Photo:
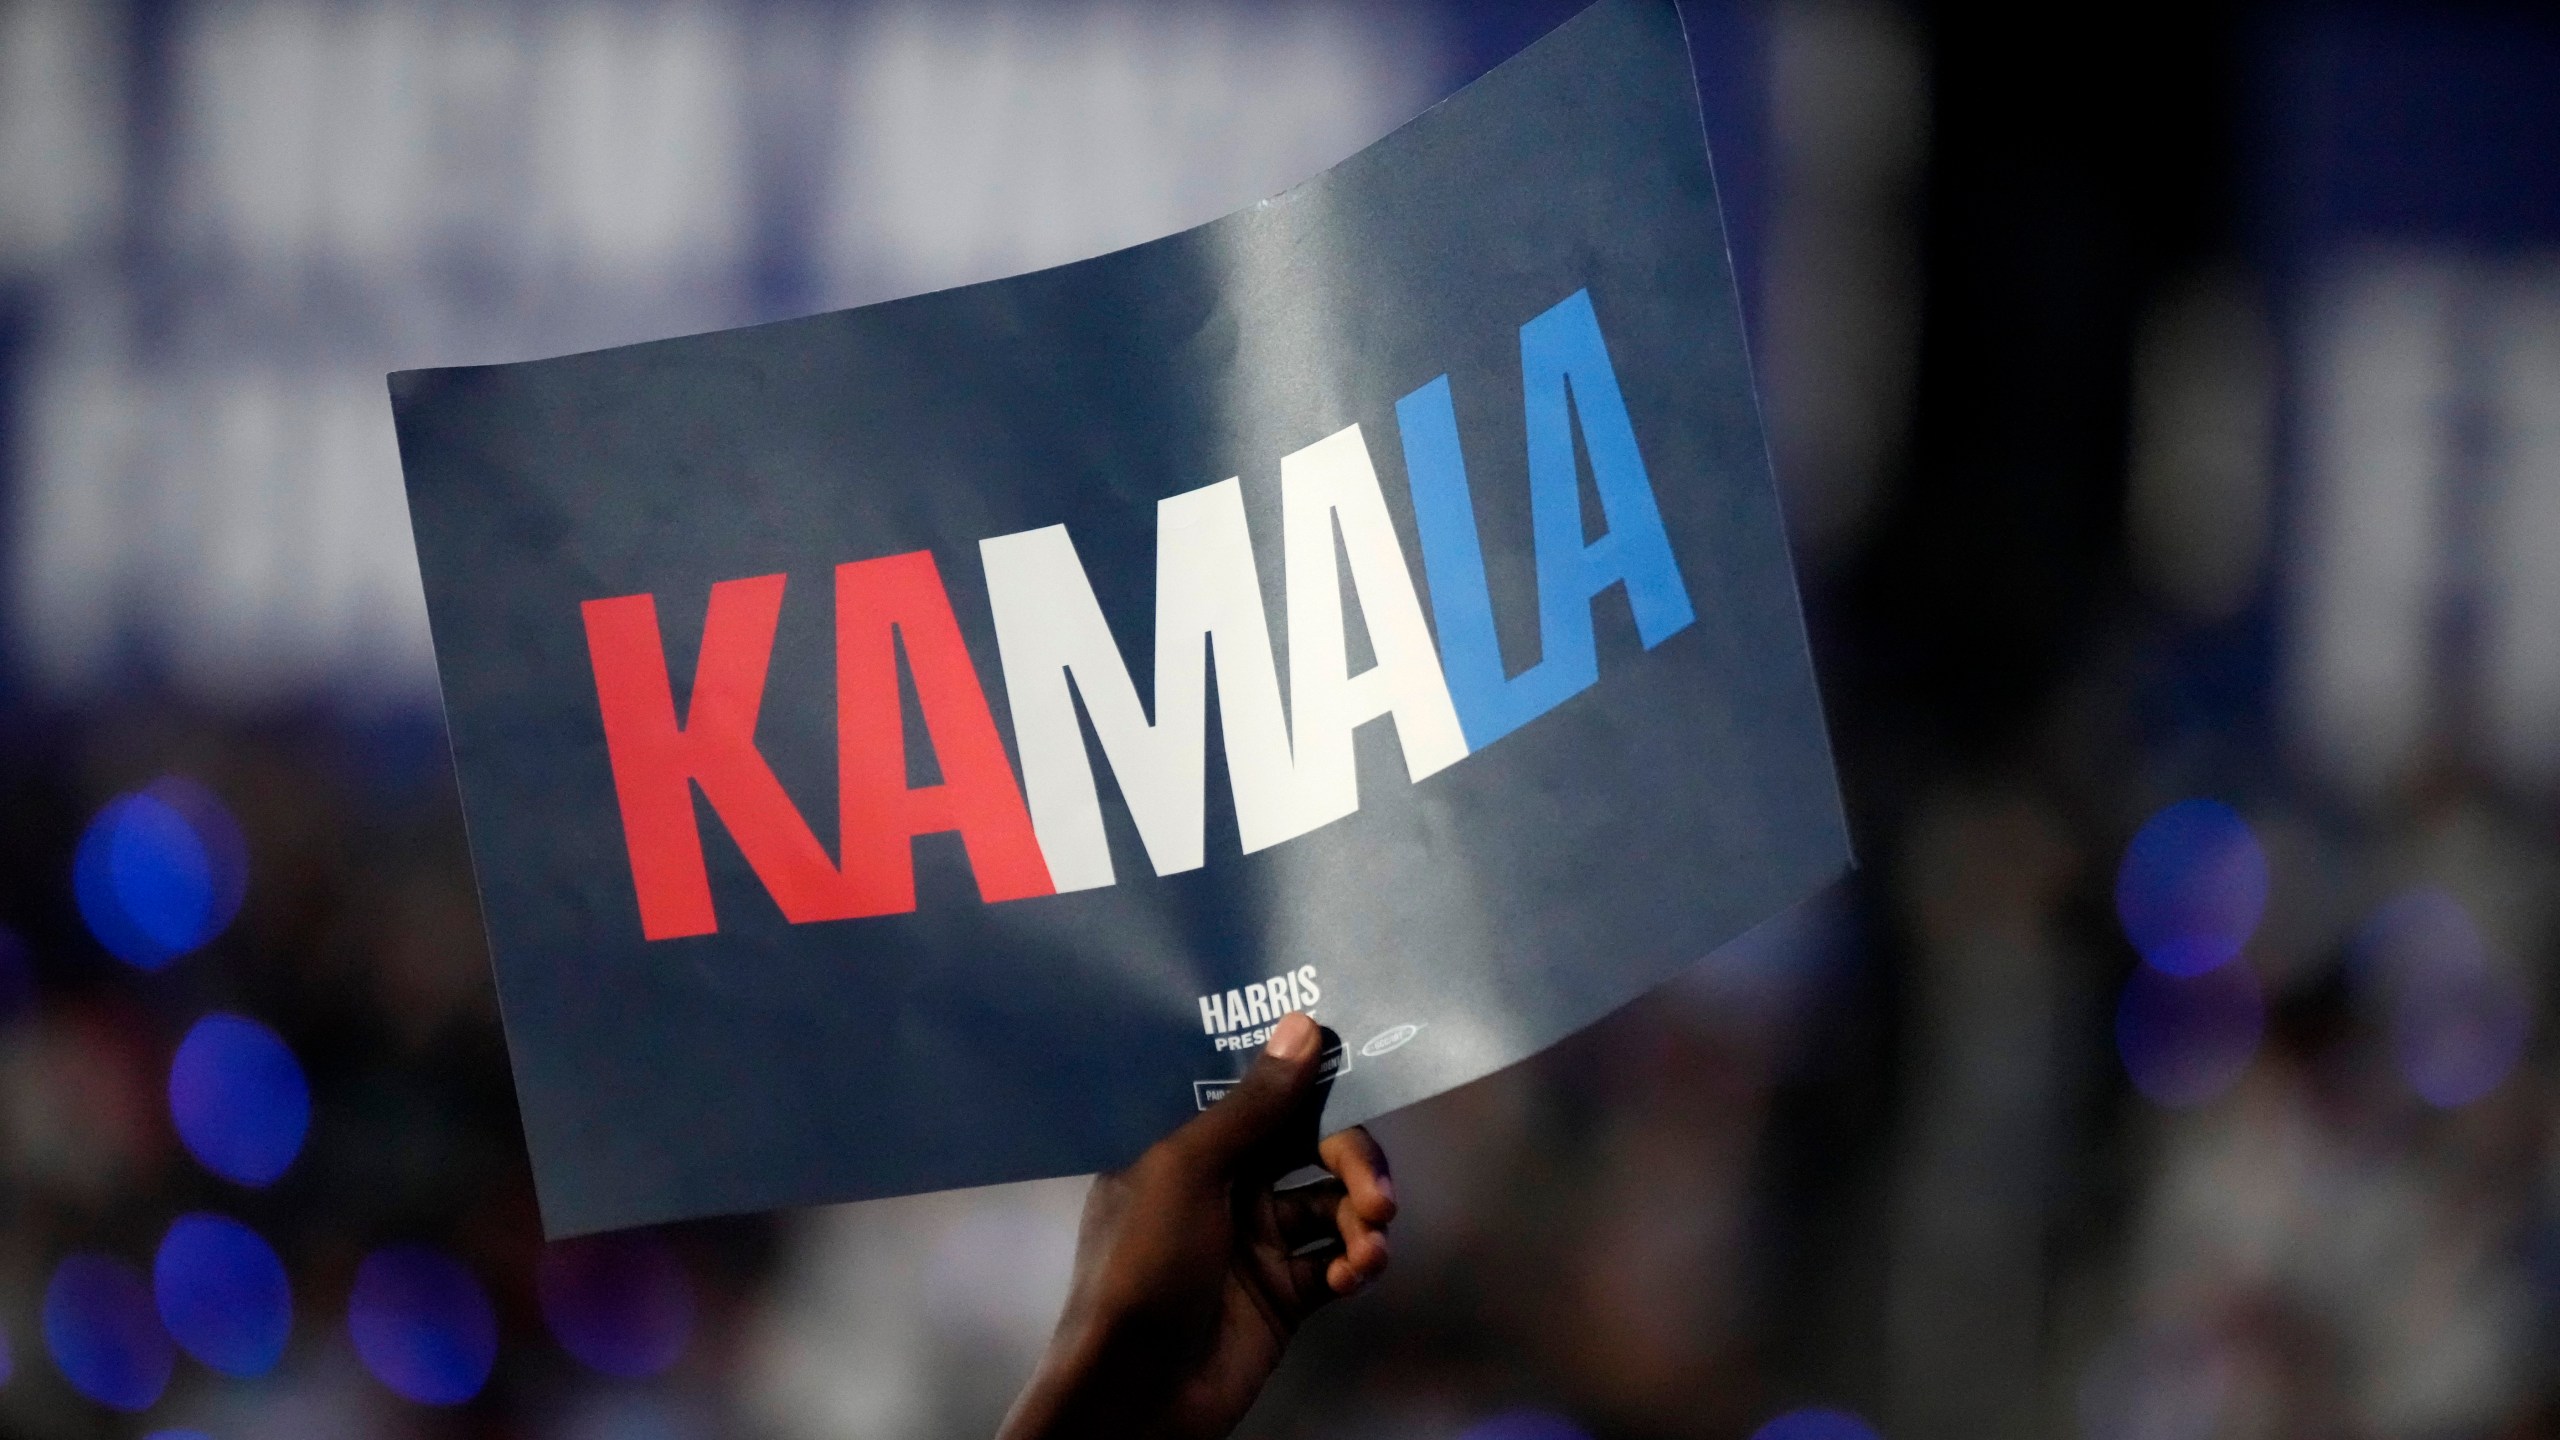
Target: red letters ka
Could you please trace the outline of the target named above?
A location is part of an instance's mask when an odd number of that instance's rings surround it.
[[[715,933],[717,926],[691,792],[697,785],[789,922],[797,923],[899,913],[915,909],[911,838],[919,834],[960,831],[983,899],[990,902],[1054,893],[1044,860],[931,554],[923,551],[840,566],[836,576],[841,865],[832,862],[756,748],[754,734],[786,582],[781,574],[726,582],[713,586],[688,716],[679,724],[652,595],[589,601],[581,606],[644,934],[651,940]],[[896,664],[901,639],[943,783],[909,789]]]

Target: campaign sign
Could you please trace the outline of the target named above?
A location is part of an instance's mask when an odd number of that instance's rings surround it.
[[[1225,1089],[1282,1014],[1303,1008],[1340,1037],[1326,1123],[1348,1125],[1512,1064],[1627,1001],[1843,872],[1846,836],[1759,422],[1682,26],[1669,0],[1604,0],[1509,64],[1313,182],[1195,230],[1070,266],[849,312],[531,363],[409,372],[390,381],[463,799],[545,1222],[553,1233],[1089,1171],[1123,1163]]]

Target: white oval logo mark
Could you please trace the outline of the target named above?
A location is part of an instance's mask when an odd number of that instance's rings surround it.
[[[1393,1052],[1411,1041],[1423,1027],[1416,1024],[1400,1024],[1379,1033],[1363,1044],[1359,1052],[1363,1057],[1374,1058]]]

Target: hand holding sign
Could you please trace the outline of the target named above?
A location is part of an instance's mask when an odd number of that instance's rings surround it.
[[[1070,1299],[1051,1348],[1001,1431],[1002,1440],[1098,1435],[1200,1440],[1227,1434],[1250,1406],[1302,1321],[1320,1307],[1375,1280],[1388,1266],[1386,1231],[1397,1210],[1384,1156],[1363,1128],[1315,1140],[1321,1100],[1319,1027],[1300,1013],[1276,1025],[1269,1045],[1233,1091],[1121,1172],[1099,1177],[1087,1202]],[[1332,1173],[1329,1181],[1275,1193],[1273,1182],[1312,1159]]]

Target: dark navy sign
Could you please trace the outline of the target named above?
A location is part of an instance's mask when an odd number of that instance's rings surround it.
[[[1280,1015],[1306,1008],[1343,1037],[1328,1121],[1349,1124],[1511,1064],[1624,1002],[1838,875],[1846,841],[1758,424],[1686,48],[1668,0],[1606,0],[1526,54],[1316,182],[1198,230],[1065,268],[852,312],[536,363],[400,374],[391,384],[468,820],[546,1220],[555,1232],[1084,1171],[1122,1162],[1220,1092]]]

